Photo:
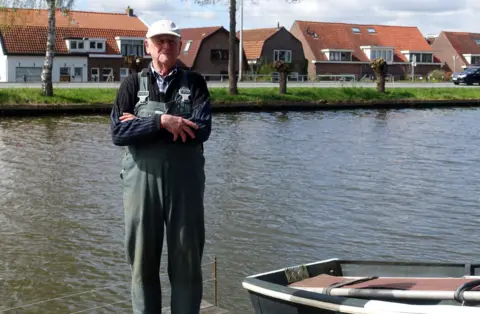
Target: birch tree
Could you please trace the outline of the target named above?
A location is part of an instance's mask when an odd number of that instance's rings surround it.
[[[45,58],[41,76],[42,90],[42,95],[47,96],[53,96],[52,74],[52,70],[55,51],[54,47],[56,26],[56,9],[59,8],[66,11],[72,8],[75,0],[0,0],[0,5],[4,9],[2,14],[14,16],[19,14],[18,11],[7,9],[12,8],[47,9],[48,11],[48,32],[47,37]]]
[[[213,5],[217,4],[228,3],[229,7],[229,58],[228,62],[229,86],[229,94],[234,95],[238,95],[237,81],[235,73],[235,64],[236,60],[235,57],[236,47],[235,47],[237,38],[236,35],[236,24],[237,0],[194,0],[194,4],[195,3],[202,6],[209,5]],[[244,0],[245,4],[253,5],[258,4],[258,0],[249,0],[251,1]],[[302,0],[282,0],[288,3],[298,3]],[[240,68],[239,71],[243,71]]]

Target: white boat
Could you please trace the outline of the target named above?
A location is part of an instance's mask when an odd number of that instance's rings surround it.
[[[324,314],[331,313],[374,314],[480,314],[480,264],[416,262],[367,261],[330,259],[307,264],[294,266],[250,276],[244,279],[243,286],[248,292],[255,314]]]

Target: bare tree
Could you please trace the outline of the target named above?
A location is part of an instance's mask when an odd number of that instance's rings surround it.
[[[19,8],[42,9],[48,10],[48,33],[47,38],[45,60],[41,76],[42,86],[42,95],[47,96],[53,96],[52,75],[52,71],[54,55],[54,50],[56,23],[56,9],[59,8],[65,11],[72,8],[75,0],[0,0],[0,5],[3,9],[3,14],[14,16],[18,14],[18,11],[7,9],[10,8]]]
[[[228,62],[229,76],[229,94],[234,95],[238,94],[237,81],[235,70],[235,61],[236,63],[235,54],[236,48],[235,46],[237,38],[236,35],[236,24],[237,0],[194,0],[194,3],[204,6],[207,5],[214,5],[217,3],[224,3],[228,1],[229,7],[229,58]],[[286,3],[298,3],[302,0],[285,0]],[[250,0],[250,4],[258,4],[258,0]],[[239,71],[243,71],[240,68]]]
[[[374,71],[376,75],[377,81],[377,91],[381,93],[385,93],[385,87],[387,68],[388,66],[386,61],[382,58],[376,58],[370,62],[371,66]]]

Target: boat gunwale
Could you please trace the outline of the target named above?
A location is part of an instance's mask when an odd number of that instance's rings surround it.
[[[242,285],[245,289],[251,293],[281,300],[328,310],[337,311],[344,313],[358,314],[365,313],[372,314],[381,312],[372,311],[377,304],[384,304],[407,306],[409,309],[421,311],[417,313],[436,313],[430,312],[426,309],[433,306],[437,310],[446,309],[446,313],[454,308],[456,311],[462,308],[461,313],[474,313],[469,311],[473,309],[478,312],[479,307],[474,307],[455,305],[414,305],[391,301],[378,300],[352,296],[335,296],[303,290],[269,281],[262,278],[271,275],[282,275],[287,270],[303,267],[314,267],[333,262],[340,267],[344,264],[370,265],[403,266],[451,267],[464,269],[464,277],[476,277],[473,275],[475,267],[479,267],[480,264],[466,263],[421,262],[409,261],[347,260],[335,258],[312,262],[305,264],[299,264],[248,276],[243,280]],[[387,314],[402,313],[406,312],[386,312],[382,308],[381,313]],[[370,309],[365,309],[366,304],[369,304]]]

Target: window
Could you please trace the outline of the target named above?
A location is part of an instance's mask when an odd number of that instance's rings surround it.
[[[480,64],[480,56],[473,56],[472,55],[470,64]]]
[[[477,45],[480,45],[480,39],[474,39]]]
[[[433,61],[433,55],[431,54],[422,54],[421,61],[422,62],[428,63],[432,63]]]
[[[122,80],[127,77],[128,77],[128,76],[131,72],[129,68],[120,68],[120,80]]]
[[[367,31],[370,33],[376,33],[375,29],[373,28],[367,28]]]
[[[187,53],[189,49],[192,42],[192,40],[188,40],[186,43],[184,50],[184,53]]]
[[[102,68],[102,77],[103,81],[113,81],[113,69],[111,68]]]
[[[352,28],[353,33],[360,33],[361,32],[359,28],[355,27]]]
[[[382,49],[372,49],[370,53],[370,59],[372,60],[378,58],[383,58],[384,60],[388,62],[392,62],[393,60],[393,52],[392,50]]]
[[[60,67],[60,76],[70,76],[70,68],[68,67]]]
[[[143,56],[145,55],[144,46],[144,42],[141,40],[128,40],[122,39],[121,42],[121,53],[123,56],[134,55],[139,56]]]
[[[99,81],[99,68],[91,68],[91,81]]]
[[[433,61],[433,54],[431,53],[410,53],[410,62],[416,61],[414,62],[418,63],[432,63]],[[414,59],[415,56],[415,61]]]
[[[331,51],[329,55],[329,60],[332,61],[351,61],[351,52],[332,51]]]
[[[89,45],[91,50],[102,50],[104,49],[104,45],[103,41],[97,41],[91,40]]]
[[[274,50],[274,59],[273,57],[274,62],[277,61],[283,61],[287,63],[291,63],[292,61],[292,55],[291,50]]]
[[[211,52],[211,61],[219,61],[224,60],[222,61],[229,60],[229,54],[227,49],[212,49]]]
[[[85,44],[84,40],[80,39],[71,39],[70,38],[69,43],[70,50],[84,50],[85,48]]]

